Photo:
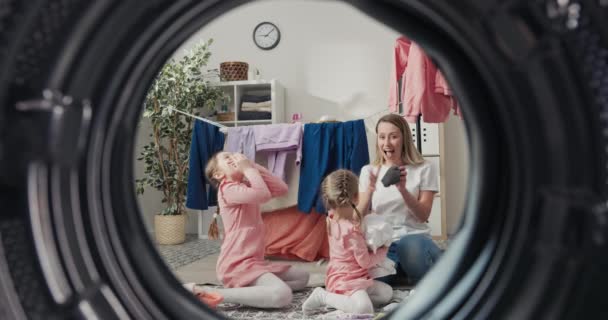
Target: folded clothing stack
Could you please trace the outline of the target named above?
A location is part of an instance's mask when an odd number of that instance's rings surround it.
[[[272,118],[272,104],[270,95],[248,95],[246,94],[241,97],[241,107],[239,111],[239,120],[263,120]]]

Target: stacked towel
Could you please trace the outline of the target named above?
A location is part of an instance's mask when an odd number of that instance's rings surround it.
[[[243,102],[241,105],[241,110],[244,111],[254,111],[271,112],[271,109],[272,105],[271,101],[266,101],[257,103],[253,102]]]
[[[254,95],[246,94],[241,97],[241,108],[239,112],[239,120],[253,120],[272,119],[272,103],[270,95]]]

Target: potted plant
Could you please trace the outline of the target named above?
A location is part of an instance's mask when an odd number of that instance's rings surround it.
[[[186,209],[185,205],[189,167],[189,153],[194,119],[170,109],[176,109],[191,114],[209,113],[214,109],[216,102],[224,97],[220,89],[209,85],[201,71],[207,64],[211,54],[208,49],[213,40],[199,44],[179,60],[171,59],[162,69],[154,81],[146,97],[142,121],[149,119],[151,125],[150,142],[144,145],[137,160],[145,162],[144,176],[136,181],[136,191],[138,195],[143,195],[146,186],[154,188],[162,192],[163,209],[155,215],[154,224],[156,241],[160,244],[176,244],[185,242],[185,231]]]

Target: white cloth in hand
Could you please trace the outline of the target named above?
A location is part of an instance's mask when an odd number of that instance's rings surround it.
[[[375,253],[379,247],[386,246],[390,246],[392,239],[393,232],[391,224],[387,223],[383,217],[374,213],[372,213],[364,217],[363,222],[365,233],[365,237],[367,246]]]
[[[366,243],[369,249],[376,253],[378,248],[385,246],[390,246],[392,239],[392,227],[382,216],[372,213],[364,217],[363,225],[364,225]],[[380,264],[373,266],[369,269],[369,276],[373,279],[389,275],[396,274],[395,263],[387,257]]]

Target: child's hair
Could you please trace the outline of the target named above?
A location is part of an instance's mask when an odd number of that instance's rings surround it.
[[[329,174],[323,181],[321,187],[322,196],[326,209],[335,209],[345,207],[353,207],[356,216],[348,219],[353,219],[354,224],[359,225],[362,220],[362,216],[355,204],[355,200],[358,196],[358,179],[355,174],[348,170],[340,169]],[[328,222],[328,235],[330,231],[329,228],[329,219]],[[338,220],[345,217],[337,217]]]
[[[214,176],[214,175],[218,169],[218,156],[220,152],[217,152],[210,157],[206,165],[205,170],[205,175],[207,180],[213,187],[217,189],[219,185],[220,180],[219,182]]]
[[[214,188],[218,189],[220,181],[215,178],[214,175],[218,168],[218,158],[219,152],[210,157],[205,168],[205,175],[207,180]],[[213,218],[208,230],[208,238],[214,240],[219,238],[219,229],[217,221],[219,214],[219,203],[218,203],[216,212],[213,216]],[[219,189],[218,191],[218,198],[219,196]]]

